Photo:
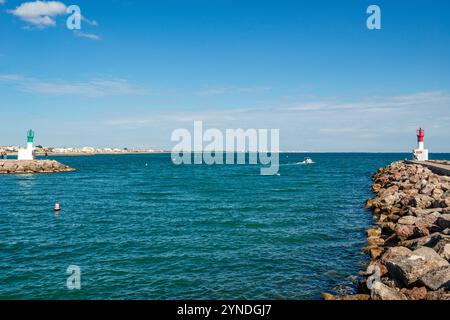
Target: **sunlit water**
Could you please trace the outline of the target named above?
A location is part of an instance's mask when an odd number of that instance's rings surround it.
[[[232,298],[261,299],[319,299],[321,292],[352,291],[356,287],[347,277],[357,274],[368,258],[360,252],[365,244],[365,229],[372,224],[371,214],[362,207],[365,199],[370,196],[371,174],[383,165],[410,156],[405,154],[307,154],[317,163],[310,165],[299,165],[305,154],[282,154],[279,176],[260,176],[258,166],[250,165],[172,165],[169,155],[139,155],[68,157],[56,157],[58,161],[76,168],[77,172],[53,174],[0,176],[0,299],[228,299]],[[68,290],[66,284],[66,269],[70,264],[81,267],[81,290]],[[62,210],[57,217],[53,211],[54,202],[60,202]],[[439,154],[435,158],[450,159],[450,154]]]

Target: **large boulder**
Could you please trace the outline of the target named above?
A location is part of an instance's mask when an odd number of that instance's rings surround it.
[[[422,217],[417,221],[416,220],[416,225],[420,223],[431,225],[433,224],[437,224],[437,223],[442,214],[436,211]]]
[[[379,228],[369,228],[368,230],[367,228],[367,233],[368,237],[380,237],[381,235],[381,229]]]
[[[401,245],[408,248],[413,250],[417,249],[421,247],[434,247],[436,244],[447,236],[441,234],[437,232],[426,236],[415,239],[404,241],[401,242]]]
[[[367,242],[369,247],[383,246],[385,241],[380,237],[377,236],[367,237]]]
[[[386,261],[386,265],[391,276],[396,280],[402,282],[405,286],[409,286],[414,283],[427,273],[437,268],[450,265],[447,261],[440,257],[433,249],[426,247],[422,247],[405,256],[400,256]]]
[[[436,269],[430,271],[420,278],[420,282],[432,290],[444,289],[445,290],[450,290],[450,265],[446,265],[448,266],[443,266]]]
[[[422,182],[422,187],[420,191],[421,194],[430,195],[432,192],[434,188],[434,185],[430,183],[425,183],[425,186]]]
[[[425,194],[420,194],[413,197],[413,205],[417,208],[425,209],[431,207],[434,201],[435,200],[431,197]]]
[[[406,296],[400,292],[393,288],[389,287],[386,285],[378,281],[376,281],[372,286],[371,292],[371,296],[370,294],[372,300],[407,300]]]
[[[405,256],[411,254],[412,252],[411,250],[405,247],[399,246],[395,246],[397,247],[392,247],[388,248],[382,257],[381,260],[382,263],[386,265],[387,261],[395,259],[399,257]]]
[[[432,247],[434,251],[436,251],[443,259],[448,260],[450,259],[450,237],[446,236],[442,236],[444,237],[440,240]]]
[[[415,222],[414,236],[415,238],[419,237],[428,236],[430,235],[430,231],[429,231],[432,227],[433,225],[423,220],[422,220]]]
[[[411,289],[404,288],[399,291],[404,294],[409,300],[425,300],[427,297],[427,291],[426,287],[421,286],[423,287],[415,287]]]
[[[384,206],[391,206],[395,204],[398,199],[398,195],[396,194],[389,194],[384,197],[381,198],[381,201]]]
[[[405,217],[401,217],[397,222],[398,224],[409,225],[413,225],[420,219],[414,216],[403,216]]]
[[[435,174],[430,174],[428,177],[428,182],[435,185],[439,184],[440,182],[439,176]]]
[[[395,233],[400,241],[403,241],[408,239],[414,235],[415,227],[411,225],[402,225],[400,224],[396,226]]]
[[[442,208],[421,209],[419,208],[410,208],[411,213],[418,217],[421,217],[426,216],[430,214],[435,212],[439,213],[442,212]]]

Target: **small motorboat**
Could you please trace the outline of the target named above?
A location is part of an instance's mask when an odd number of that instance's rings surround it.
[[[307,157],[305,157],[303,162],[300,163],[305,164],[313,164],[314,162],[311,158]]]

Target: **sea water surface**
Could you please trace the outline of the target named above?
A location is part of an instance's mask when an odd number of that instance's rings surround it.
[[[169,154],[135,155],[104,155],[73,157],[55,157],[58,161],[75,168],[76,172],[52,174],[0,176],[0,299],[303,299],[319,299],[322,292],[351,292],[356,288],[352,278],[362,269],[367,257],[360,252],[365,245],[365,230],[373,223],[370,212],[363,208],[364,201],[370,196],[371,176],[378,168],[409,156],[405,154],[308,154],[316,163],[312,165],[299,165],[305,154],[281,154],[279,176],[261,176],[258,165],[173,165]],[[68,265],[80,266],[81,272],[81,290],[69,290],[66,286]],[[53,210],[55,202],[61,203],[62,211],[56,216]],[[438,154],[431,157],[450,160],[450,154]]]

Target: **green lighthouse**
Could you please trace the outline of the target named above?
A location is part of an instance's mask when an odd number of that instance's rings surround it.
[[[18,150],[18,160],[33,160],[34,158],[34,150],[33,146],[34,136],[34,131],[30,129],[31,130],[27,131],[27,145],[26,149],[21,148],[21,149]]]
[[[34,131],[30,129],[27,133],[27,142],[29,143],[33,143],[34,137]]]

